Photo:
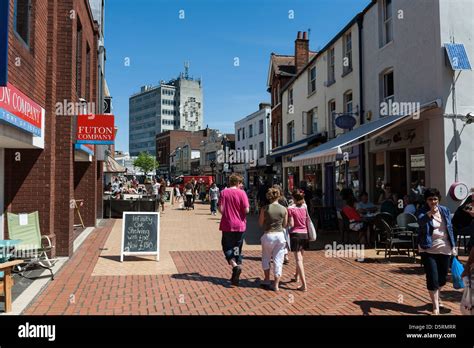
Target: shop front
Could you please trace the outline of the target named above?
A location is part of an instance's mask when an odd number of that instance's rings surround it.
[[[0,239],[4,239],[5,235],[4,226],[4,213],[8,205],[6,201],[6,190],[11,191],[12,187],[5,187],[7,181],[9,184],[14,177],[18,179],[23,173],[20,167],[22,163],[27,163],[31,160],[25,150],[39,150],[44,149],[45,145],[44,131],[45,127],[45,109],[39,105],[13,85],[8,83],[6,87],[0,87]],[[6,166],[7,161],[12,161],[17,164],[17,170],[14,174],[12,166]],[[8,149],[17,149],[13,152],[9,151],[7,156]]]
[[[374,201],[378,201],[381,184],[390,184],[393,192],[401,199],[405,195],[410,193],[411,184],[420,185],[424,185],[426,180],[426,163],[424,137],[423,123],[419,122],[415,123],[409,122],[386,133],[370,141],[368,146],[369,156],[369,173],[368,178],[369,182],[370,198]]]

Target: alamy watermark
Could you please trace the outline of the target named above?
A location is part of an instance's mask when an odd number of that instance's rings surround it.
[[[382,102],[380,105],[380,116],[393,116],[412,115],[415,120],[420,119],[421,106],[420,102],[397,102],[390,100],[387,102]]]
[[[330,258],[354,258],[358,261],[364,261],[365,257],[365,249],[363,244],[337,244],[335,241],[331,244],[325,245],[325,257]]]
[[[238,164],[248,164],[252,167],[256,167],[258,160],[258,150],[234,150],[227,148],[224,150],[219,150],[217,153],[217,162],[223,164],[221,163]]]
[[[61,101],[63,102],[57,102],[55,105],[55,112],[56,116],[68,116],[87,115],[96,114],[96,104],[93,102],[73,102],[66,100]]]

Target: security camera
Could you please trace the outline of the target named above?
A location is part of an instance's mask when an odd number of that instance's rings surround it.
[[[466,117],[466,124],[470,124],[474,123],[474,113],[471,112],[467,114]]]

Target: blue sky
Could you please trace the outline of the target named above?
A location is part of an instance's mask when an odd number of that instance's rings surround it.
[[[107,0],[106,4],[105,35],[107,54],[106,76],[113,99],[114,112],[119,130],[116,142],[116,150],[128,151],[128,97],[147,84],[158,85],[160,80],[167,80],[179,76],[186,60],[191,62],[190,75],[203,78],[204,98],[204,125],[226,132],[234,133],[234,122],[256,111],[260,102],[268,102],[270,97],[266,90],[266,83],[270,53],[294,54],[294,41],[298,31],[306,31],[311,27],[310,50],[319,50],[360,11],[368,4],[370,0],[132,0]],[[240,66],[234,66],[234,57],[239,57]],[[179,18],[180,10],[184,10],[184,19]],[[289,11],[293,11],[294,19],[289,19]],[[130,66],[125,65],[126,58],[130,59]]]

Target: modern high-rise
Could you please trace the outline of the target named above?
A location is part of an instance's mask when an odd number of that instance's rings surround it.
[[[178,78],[167,82],[162,81],[159,86],[142,86],[140,92],[130,97],[129,104],[129,150],[131,156],[136,156],[141,152],[148,152],[156,157],[156,135],[171,130],[178,130],[197,131],[203,129],[203,94],[201,80],[189,77],[188,72],[188,65],[184,74],[182,72]]]

